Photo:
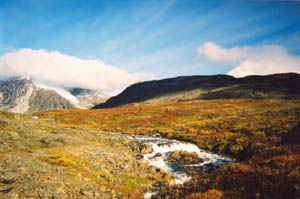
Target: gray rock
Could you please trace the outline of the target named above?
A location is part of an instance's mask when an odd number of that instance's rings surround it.
[[[153,151],[153,149],[151,145],[142,143],[135,142],[131,142],[129,143],[128,144],[129,148],[134,152],[141,153],[141,154],[145,154],[152,153]]]

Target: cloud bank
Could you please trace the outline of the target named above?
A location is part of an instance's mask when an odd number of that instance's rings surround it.
[[[253,47],[245,46],[237,46],[230,48],[223,48],[216,44],[212,42],[207,42],[197,49],[197,54],[207,59],[212,62],[224,64],[234,66],[234,68],[226,74],[228,74],[237,77],[241,77],[249,75],[265,75],[269,74],[278,73],[295,72],[300,73],[300,56],[294,56],[288,53],[284,47],[276,45],[265,45]]]
[[[6,77],[23,75],[32,77],[34,80],[58,86],[73,87],[81,87],[95,89],[107,92],[112,92],[123,88],[136,82],[152,79],[151,74],[140,72],[134,73],[130,73],[124,70],[119,69],[113,66],[109,65],[98,59],[82,59],[62,54],[57,51],[53,51],[49,52],[45,50],[19,49],[21,50],[9,52],[0,57],[0,67],[1,75]]]

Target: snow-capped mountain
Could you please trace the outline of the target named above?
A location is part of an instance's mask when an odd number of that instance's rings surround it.
[[[80,109],[90,108],[98,104],[106,101],[110,97],[100,92],[87,89],[77,88],[71,88],[65,89],[52,87],[34,82],[31,77],[26,77],[22,76],[20,77],[14,77],[4,80],[0,80],[0,110],[1,110],[19,113],[30,113],[40,111],[45,111],[55,109],[82,108]]]

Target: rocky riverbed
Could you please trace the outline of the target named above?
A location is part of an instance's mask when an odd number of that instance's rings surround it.
[[[237,161],[230,158],[211,153],[198,148],[197,146],[191,143],[181,141],[162,138],[156,137],[142,136],[136,135],[135,136],[120,134],[112,134],[114,135],[128,138],[132,140],[128,145],[131,149],[133,151],[140,153],[145,162],[157,168],[156,171],[161,172],[165,172],[171,176],[170,184],[182,184],[185,182],[190,180],[192,175],[196,173],[202,172],[206,173],[211,171],[225,164],[231,164]],[[160,187],[155,187],[149,192],[145,193],[145,198],[150,198],[151,196],[159,191]]]

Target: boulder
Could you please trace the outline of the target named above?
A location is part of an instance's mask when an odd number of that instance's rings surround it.
[[[204,160],[198,157],[197,153],[193,152],[179,151],[173,151],[168,154],[168,161],[171,162],[176,162],[184,165],[189,164],[195,164],[202,163]]]
[[[154,137],[158,137],[161,138],[162,137],[160,132],[157,130],[153,130],[153,131],[150,136]]]
[[[129,145],[128,146],[131,150],[131,151],[139,153],[144,154],[152,153],[153,151],[152,146],[148,144],[136,142],[131,142],[127,144]]]
[[[160,153],[156,153],[151,159],[158,158],[156,157],[161,157],[163,155]]]

